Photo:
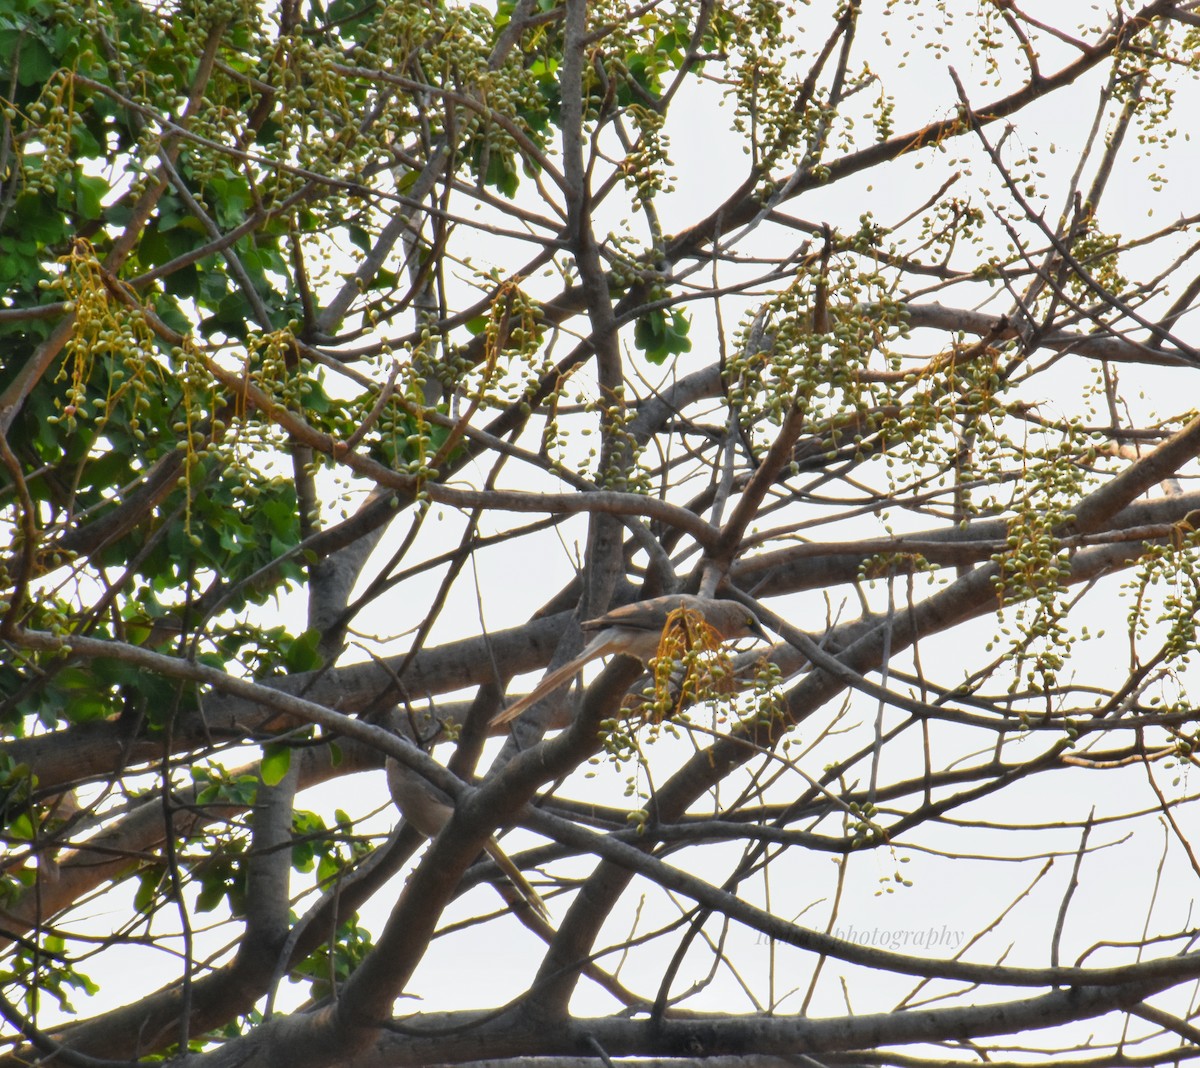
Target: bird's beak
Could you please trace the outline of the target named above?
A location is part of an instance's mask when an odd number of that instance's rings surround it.
[[[758,619],[753,617],[749,623],[747,628],[750,634],[769,644],[773,644],[773,639]]]

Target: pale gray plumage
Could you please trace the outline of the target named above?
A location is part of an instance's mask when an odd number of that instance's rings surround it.
[[[454,811],[453,801],[439,788],[415,771],[390,756],[386,762],[387,781],[393,801],[408,824],[424,837],[432,839],[437,836],[449,821]],[[541,916],[548,919],[549,913],[545,902],[495,840],[490,836],[484,844],[484,848],[524,900]]]
[[[586,663],[601,657],[616,654],[633,656],[645,663],[657,655],[663,631],[673,613],[683,609],[697,614],[725,641],[752,636],[770,640],[753,612],[737,601],[686,594],[672,594],[622,606],[604,615],[580,624],[583,631],[595,633],[579,655],[545,676],[531,692],[518,700],[493,719],[493,723],[502,724],[512,721],[528,708],[572,679]]]

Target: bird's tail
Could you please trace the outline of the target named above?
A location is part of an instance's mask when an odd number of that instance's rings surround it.
[[[486,850],[526,903],[545,919],[549,920],[549,912],[545,902],[501,847],[493,840],[489,840],[486,846]]]
[[[531,692],[518,700],[500,713],[492,720],[493,724],[501,725],[509,723],[538,701],[568,682],[592,656],[581,656],[572,660],[545,676]]]

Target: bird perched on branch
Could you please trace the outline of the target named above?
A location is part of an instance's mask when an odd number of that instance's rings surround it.
[[[671,594],[622,606],[599,617],[580,624],[584,631],[594,635],[579,655],[545,676],[533,690],[496,716],[492,722],[500,724],[511,722],[534,704],[572,679],[586,663],[601,657],[617,654],[632,656],[646,663],[657,656],[668,624],[688,625],[689,618],[698,621],[712,633],[707,636],[710,645],[749,636],[770,640],[754,613],[737,601],[686,594]]]
[[[454,810],[454,802],[448,795],[419,773],[389,756],[386,762],[387,782],[393,801],[408,824],[425,837],[431,839],[437,836],[450,820]],[[545,919],[550,918],[547,906],[541,897],[495,840],[490,836],[483,845],[486,851],[526,903]]]

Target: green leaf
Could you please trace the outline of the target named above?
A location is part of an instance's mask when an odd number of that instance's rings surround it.
[[[321,637],[320,629],[310,628],[296,638],[286,649],[285,660],[288,670],[293,673],[314,670],[320,667],[323,660],[317,650]]]
[[[101,178],[87,176],[77,172],[75,178],[75,207],[80,216],[87,220],[95,220],[100,218],[102,213],[102,200],[109,190],[108,182]]]
[[[230,177],[212,176],[208,182],[206,192],[218,221],[222,226],[233,227],[244,221],[251,202],[251,194],[245,179],[239,176]]]
[[[146,868],[137,875],[139,884],[134,899],[134,907],[140,912],[144,914],[152,911],[160,880],[161,871],[156,868]]]
[[[269,787],[277,785],[286,775],[289,770],[292,750],[290,746],[275,744],[265,747],[260,769],[261,777],[264,784]]]
[[[226,888],[226,883],[222,873],[214,871],[203,880],[200,892],[197,896],[195,908],[199,912],[210,912],[216,909],[225,896]]]
[[[72,698],[67,702],[64,712],[67,719],[72,723],[78,724],[105,718],[114,712],[113,703],[100,694],[96,693],[86,693]]]
[[[485,183],[493,186],[508,199],[512,199],[516,194],[519,184],[519,174],[513,163],[512,157],[498,151],[494,151],[489,155],[487,170],[485,177]]]
[[[18,73],[18,82],[22,85],[29,86],[45,82],[53,72],[56,66],[54,58],[46,46],[35,37],[25,37],[20,46]]]
[[[316,865],[316,876],[318,883],[323,884],[332,881],[339,873],[342,869],[342,867],[333,856],[326,854],[321,857],[319,864]]]
[[[5,833],[14,840],[29,841],[34,838],[34,828],[30,814],[26,812],[20,814],[9,823]]]
[[[160,319],[167,325],[181,334],[187,333],[190,329],[191,324],[173,295],[165,293],[158,296],[155,302],[155,307]],[[178,272],[170,277],[173,282],[179,281],[182,273]],[[187,277],[194,281],[194,273],[189,271]]]
[[[640,317],[635,325],[634,336],[635,346],[644,352],[650,362],[660,366],[669,356],[691,351],[691,342],[687,335],[692,321],[680,311],[674,311],[668,320],[666,312],[661,309],[655,309]]]

